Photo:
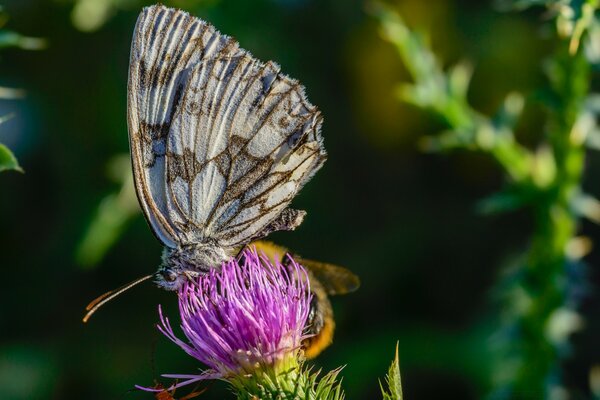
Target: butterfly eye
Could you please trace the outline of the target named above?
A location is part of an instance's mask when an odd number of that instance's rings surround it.
[[[161,272],[161,274],[164,280],[168,282],[173,282],[177,279],[177,275],[174,271],[167,269],[165,269],[165,270]]]

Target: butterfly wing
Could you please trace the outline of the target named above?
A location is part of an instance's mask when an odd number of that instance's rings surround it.
[[[157,237],[167,246],[174,247],[179,244],[214,242],[223,247],[232,249],[275,230],[296,228],[305,214],[287,207],[301,188],[322,165],[326,157],[320,134],[321,116],[317,109],[309,103],[300,84],[282,74],[275,62],[261,63],[240,47],[235,40],[219,33],[211,25],[184,12],[157,5],[144,9],[137,22],[131,52],[128,99],[130,142],[137,193],[148,221]]]

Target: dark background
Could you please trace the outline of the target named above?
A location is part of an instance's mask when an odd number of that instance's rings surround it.
[[[278,61],[285,72],[305,84],[310,99],[325,115],[323,134],[330,159],[294,202],[294,207],[309,211],[304,224],[297,231],[273,234],[271,239],[307,257],[347,266],[362,278],[362,287],[355,294],[333,299],[338,325],[335,342],[315,363],[326,371],[345,364],[343,385],[349,399],[380,399],[378,380],[384,377],[398,340],[406,399],[478,399],[490,388],[490,346],[499,309],[492,290],[499,276],[527,247],[530,224],[528,212],[489,217],[476,214],[477,201],[501,187],[502,177],[494,164],[482,156],[461,152],[449,156],[424,154],[418,150],[417,139],[440,129],[439,121],[394,98],[395,84],[408,78],[392,47],[379,38],[375,21],[367,14],[362,0],[181,0],[166,2],[212,22],[221,31],[233,36],[259,59]],[[175,297],[148,284],[140,285],[105,307],[85,326],[81,321],[86,303],[103,292],[157,269],[162,249],[139,213],[126,225],[116,243],[96,266],[84,266],[75,256],[103,198],[120,188],[106,171],[113,156],[127,153],[126,89],[130,39],[137,16],[145,0],[85,1],[112,5],[105,20],[87,32],[72,12],[82,1],[5,0],[9,29],[48,39],[48,47],[41,51],[5,50],[0,55],[0,85],[25,88],[28,97],[17,101],[0,100],[0,114],[15,112],[16,117],[0,126],[0,140],[14,150],[26,173],[0,173],[0,399],[151,399],[150,395],[130,390],[134,384],[150,385],[164,373],[194,373],[199,365],[156,331],[157,305],[162,303],[175,320]],[[515,89],[529,96],[544,80],[540,65],[552,46],[542,12],[500,13],[488,1],[404,0],[396,2],[409,25],[427,33],[435,50],[447,64],[467,57],[476,67],[469,98],[482,113],[495,111],[506,94]],[[589,319],[588,330],[575,336],[573,350],[565,364],[567,382],[584,394],[590,367],[600,361],[599,350],[593,339],[598,332],[598,309],[592,288],[583,309]],[[532,109],[519,127],[520,140],[532,147],[541,135],[541,115]],[[599,194],[600,159],[590,153],[585,188]],[[203,398],[226,398],[226,384],[216,382]],[[597,227],[585,225],[584,232],[596,239],[600,234]],[[594,252],[588,259],[591,266],[599,256]],[[590,267],[590,280],[598,279]]]

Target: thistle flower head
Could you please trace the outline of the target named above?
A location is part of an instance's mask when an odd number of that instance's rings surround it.
[[[220,271],[214,270],[198,277],[195,281],[186,283],[179,291],[179,305],[182,330],[187,338],[187,342],[176,337],[168,319],[159,308],[160,318],[159,330],[191,356],[199,360],[211,369],[200,375],[164,375],[172,378],[185,379],[179,386],[203,379],[220,378],[231,380],[264,372],[280,372],[297,364],[302,339],[306,338],[303,333],[309,312],[311,297],[306,271],[290,257],[288,267],[278,263],[272,264],[266,256],[257,254],[256,250],[249,249],[244,251],[239,260],[234,259],[223,264]]]

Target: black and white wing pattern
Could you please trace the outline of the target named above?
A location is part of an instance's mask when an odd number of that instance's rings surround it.
[[[318,110],[305,97],[303,87],[296,81],[280,73],[279,67],[273,62],[262,63],[240,47],[233,38],[220,34],[213,26],[182,11],[157,5],[143,9],[137,22],[132,43],[128,91],[128,121],[133,168],[137,193],[145,215],[155,234],[165,245],[172,248],[197,243],[213,243],[226,249],[232,249],[276,230],[295,228],[302,220],[304,213],[287,207],[301,188],[322,165],[326,158],[320,134],[322,118]]]

